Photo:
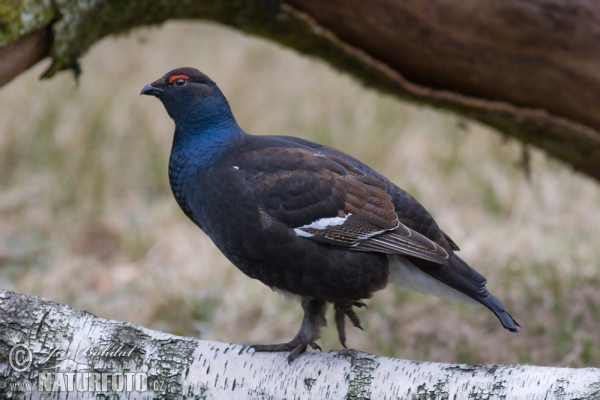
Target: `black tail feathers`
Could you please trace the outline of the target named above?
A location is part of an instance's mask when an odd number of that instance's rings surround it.
[[[494,313],[501,323],[504,328],[512,332],[518,332],[519,324],[505,309],[503,304],[487,290],[486,285],[487,281],[482,275],[472,268],[459,257],[453,253],[447,265],[441,267],[438,265],[421,260],[411,259],[414,264],[431,276],[473,299],[486,307]]]
[[[488,293],[490,297],[484,298],[473,298],[492,311],[500,321],[503,327],[508,330],[512,332],[518,332],[519,323],[506,311],[504,305],[496,297]]]

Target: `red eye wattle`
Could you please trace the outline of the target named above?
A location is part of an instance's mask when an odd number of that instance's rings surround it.
[[[169,81],[168,79],[169,84],[171,84],[177,79],[182,78],[187,80],[190,77],[187,75],[181,74],[177,74],[169,77]]]

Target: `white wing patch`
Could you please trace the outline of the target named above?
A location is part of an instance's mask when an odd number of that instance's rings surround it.
[[[312,222],[311,224],[305,225],[296,229],[305,229],[310,228],[314,229],[323,230],[330,226],[336,226],[343,225],[346,221],[352,214],[350,213],[343,217],[336,217],[322,218],[318,220]]]
[[[299,228],[294,228],[295,233],[300,237],[304,237],[309,238],[314,236],[314,235],[304,231]]]
[[[323,230],[330,226],[338,226],[343,225],[352,214],[350,213],[343,217],[334,217],[322,218],[311,223],[298,228],[294,228],[295,233],[301,237],[313,237],[314,235],[302,230],[311,228],[319,230]]]

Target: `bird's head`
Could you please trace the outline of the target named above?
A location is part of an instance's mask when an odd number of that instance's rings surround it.
[[[191,126],[198,129],[228,125],[232,119],[235,124],[228,102],[216,84],[206,75],[194,68],[184,67],[172,70],[157,80],[147,85],[142,89],[141,94],[155,96],[162,102],[168,113],[178,126]]]

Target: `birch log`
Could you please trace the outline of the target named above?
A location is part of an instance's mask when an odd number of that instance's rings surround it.
[[[248,346],[222,343],[175,336],[126,323],[102,319],[83,311],[36,297],[0,290],[0,398],[96,398],[100,393],[106,398],[142,398],[329,399],[553,399],[600,399],[600,369],[589,368],[581,369],[556,368],[521,365],[479,365],[445,364],[385,358],[351,350],[324,353],[309,352],[288,366],[285,354],[254,353]],[[105,387],[89,384],[68,388],[68,377],[85,373],[98,375]],[[145,378],[141,385],[115,387],[111,386],[118,374]]]

